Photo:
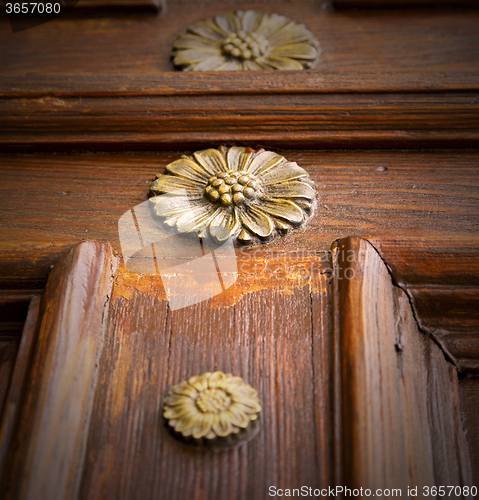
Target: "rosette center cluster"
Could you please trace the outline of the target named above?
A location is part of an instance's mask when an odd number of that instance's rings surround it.
[[[228,170],[225,172],[221,172],[209,178],[208,183],[205,189],[204,194],[206,198],[213,203],[218,203],[222,206],[226,207],[233,204],[237,206],[243,205],[247,199],[253,200],[259,191],[260,185],[254,175],[234,170]]]
[[[214,388],[212,389],[207,389],[199,394],[196,400],[196,405],[202,413],[211,413],[216,414],[220,412],[228,409],[231,404],[231,398],[221,389]]]
[[[237,31],[239,32],[229,34],[222,43],[222,50],[225,55],[229,55],[243,60],[256,59],[260,57],[268,55],[270,50],[270,45],[267,39],[263,35],[253,32],[248,33],[243,30]]]

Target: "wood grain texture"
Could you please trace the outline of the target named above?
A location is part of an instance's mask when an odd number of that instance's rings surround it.
[[[479,15],[478,11],[454,12],[338,12],[324,7],[324,3],[316,0],[274,1],[241,2],[241,10],[253,9],[268,13],[279,13],[307,26],[320,42],[322,51],[320,66],[314,71],[296,73],[295,79],[312,78],[321,81],[323,73],[336,75],[336,84],[341,86],[341,76],[349,75],[346,81],[351,82],[365,74],[374,73],[378,76],[376,84],[383,86],[393,85],[402,70],[417,71],[416,75],[442,74],[444,81],[461,83],[460,73],[477,73],[477,46],[479,35],[476,28]],[[162,81],[174,69],[170,59],[170,51],[176,36],[193,22],[239,9],[237,1],[171,1],[165,13],[160,16],[137,15],[93,16],[75,12],[32,30],[27,30],[20,37],[12,35],[7,19],[0,19],[0,42],[4,50],[2,54],[2,76],[17,77],[17,88],[29,85],[21,76],[44,77],[75,77],[68,85],[78,85],[80,81],[99,81],[106,76],[117,76],[116,88],[121,87],[124,79],[149,78],[162,87]],[[266,86],[279,85],[273,81],[284,76],[272,71],[261,78]],[[202,80],[193,75],[183,75],[182,80],[193,88]],[[237,80],[236,74],[221,79]],[[249,74],[241,76],[242,83],[248,80]]]
[[[81,490],[80,498],[182,498],[263,499],[268,495],[268,487],[274,484],[278,487],[325,486],[331,482],[331,460],[329,373],[329,334],[330,322],[328,278],[319,269],[302,284],[277,287],[274,275],[265,281],[262,289],[244,291],[244,282],[250,272],[247,267],[240,282],[222,294],[235,298],[219,297],[176,311],[170,311],[158,276],[131,283],[124,274],[117,275],[112,298],[109,325],[103,353],[92,418]],[[211,370],[218,370],[239,375],[259,391],[262,408],[259,434],[243,445],[226,451],[214,452],[186,448],[169,435],[162,419],[162,399],[172,385],[185,378]],[[240,257],[239,268],[248,262]]]
[[[262,144],[275,147],[318,147],[336,148],[353,147],[370,148],[405,147],[473,147],[479,140],[479,89],[469,92],[414,93],[372,93],[353,95],[348,93],[308,94],[278,94],[235,95],[233,105],[231,95],[157,96],[145,96],[127,97],[110,95],[104,98],[83,96],[0,99],[0,113],[4,116],[0,128],[0,147],[3,151],[52,150],[156,149],[160,147],[188,147],[235,141],[247,145]]]
[[[339,311],[333,315],[340,340],[341,365],[339,373],[341,378],[342,436],[343,477],[346,484],[359,488],[401,488],[404,493],[409,485],[417,485],[420,497],[424,485],[471,485],[470,462],[461,416],[457,371],[446,359],[436,344],[418,330],[406,294],[394,286],[386,266],[375,249],[367,241],[357,238],[349,238],[340,242],[334,250],[338,271],[335,275]]]
[[[111,290],[114,262],[110,246],[96,242],[85,242],[71,251],[55,266],[46,287],[41,309],[39,329],[31,366],[26,372],[28,381],[24,400],[18,401],[16,431],[9,448],[2,479],[2,487],[6,498],[25,499],[49,498],[54,499],[77,498],[81,468],[83,463],[88,426],[96,383],[99,356],[102,348],[108,301]]]
[[[459,260],[448,253],[440,254],[443,247],[472,252],[467,265],[474,266],[479,224],[477,206],[479,153],[472,151],[462,152],[432,151],[428,152],[368,151],[345,152],[288,150],[279,152],[306,169],[316,184],[319,202],[318,209],[304,230],[290,235],[268,245],[266,252],[328,252],[333,241],[351,234],[371,238],[389,263],[403,269],[404,281],[398,273],[398,283],[414,281],[414,273],[404,274],[416,264],[418,275],[427,272],[439,273],[436,282],[456,284],[455,278],[445,278],[460,273],[455,267],[466,261],[466,253]],[[0,276],[1,288],[43,288],[50,268],[64,252],[82,240],[88,238],[111,243],[115,253],[121,255],[117,225],[119,218],[131,208],[147,199],[149,186],[157,173],[163,173],[166,165],[180,157],[180,152],[96,154],[68,155],[0,155]],[[432,271],[420,268],[420,262],[427,257],[437,259]],[[477,271],[471,267],[463,274],[464,279]],[[253,254],[261,249],[250,249]]]
[[[320,2],[309,0],[291,3],[285,0],[279,3],[261,2],[242,4],[240,8],[279,12],[299,22],[305,21],[322,45],[320,68],[311,71],[220,74],[183,74],[174,71],[168,56],[176,35],[192,22],[231,10],[232,6],[224,2],[194,2],[194,9],[186,2],[174,2],[163,16],[86,17],[74,12],[14,39],[0,30],[0,42],[7,46],[0,83],[0,111],[4,116],[0,130],[0,146],[4,151],[55,150],[152,149],[172,147],[195,147],[209,143],[235,140],[250,144],[256,141],[272,146],[337,148],[414,147],[468,147],[477,144],[479,131],[478,92],[477,12],[413,12],[406,15],[382,13],[342,13],[323,8]]]
[[[477,291],[479,287],[478,230],[479,157],[477,152],[430,151],[426,152],[370,151],[341,152],[288,150],[281,153],[307,170],[317,185],[319,201],[318,209],[306,228],[268,245],[263,254],[315,255],[328,252],[332,241],[350,235],[364,236],[375,245],[388,264],[395,280],[410,296],[421,329],[434,335],[462,370],[475,370],[479,368]],[[5,155],[0,157],[1,205],[0,283],[2,288],[42,288],[51,265],[70,247],[87,237],[110,242],[116,254],[121,254],[116,222],[129,209],[147,199],[149,186],[156,174],[164,172],[165,165],[178,158],[177,152],[82,155]],[[245,254],[261,257],[262,249],[250,249]]]

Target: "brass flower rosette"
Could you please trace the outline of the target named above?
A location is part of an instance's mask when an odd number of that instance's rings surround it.
[[[199,376],[195,376],[174,386],[164,400],[164,416],[174,435],[189,444],[200,445],[227,446],[252,436],[257,428],[256,423],[261,408],[256,390],[248,384],[240,377],[218,371],[213,373],[207,372]]]
[[[276,152],[261,150],[255,151],[250,148],[221,146],[217,149],[211,149],[195,152],[192,157],[184,156],[166,167],[167,174],[160,174],[150,187],[153,196],[150,200],[154,214],[168,225],[176,228],[179,233],[195,232],[201,237],[211,236],[220,242],[231,238],[237,243],[244,244],[261,243],[300,227],[307,221],[313,211],[316,195],[313,183],[305,170]]]
[[[173,62],[176,67],[185,71],[221,71],[244,70],[300,70],[314,67],[319,60],[319,44],[313,35],[306,27],[278,14],[267,14],[253,11],[239,12],[220,15],[190,25],[184,33],[179,34],[174,44],[172,54]]]

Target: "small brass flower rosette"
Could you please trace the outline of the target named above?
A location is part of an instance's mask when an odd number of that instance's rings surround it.
[[[239,12],[220,15],[190,25],[184,33],[179,34],[174,44],[172,54],[173,62],[176,67],[185,71],[220,71],[243,70],[300,70],[314,67],[319,60],[319,43],[306,27],[278,14],[267,14],[253,11]]]
[[[218,371],[213,373],[207,372],[199,376],[195,376],[174,386],[164,400],[164,416],[176,437],[180,438],[187,443],[197,445],[229,445],[252,436],[257,428],[255,424],[259,415],[261,408],[256,390],[248,384],[240,377]]]
[[[195,152],[192,157],[184,156],[166,167],[166,174],[159,175],[150,187],[153,196],[150,200],[154,214],[167,225],[173,227],[180,233],[196,232],[200,237],[211,236],[219,242],[232,238],[235,243],[245,244],[260,243],[299,227],[307,221],[313,210],[316,196],[313,183],[306,171],[295,163],[274,152],[262,150],[255,151],[249,148],[221,146],[217,149],[211,149]]]

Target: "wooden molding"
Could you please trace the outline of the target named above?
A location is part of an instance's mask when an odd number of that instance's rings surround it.
[[[405,292],[394,286],[386,266],[373,246],[361,238],[351,237],[340,241],[334,250],[335,266],[333,313],[338,350],[336,376],[340,378],[339,408],[342,420],[340,436],[344,484],[357,488],[402,488],[403,496],[409,486],[452,485],[471,485],[470,465],[466,439],[463,429],[459,399],[457,370],[445,357],[440,348],[429,338],[419,331]]]
[[[205,89],[203,93],[184,95],[184,91],[167,95],[131,95],[127,92],[110,92],[108,96],[102,96],[104,92],[72,93],[57,96],[39,95],[16,97],[6,95],[0,102],[0,113],[3,117],[0,127],[0,149],[4,151],[135,149],[151,149],[171,147],[192,147],[233,142],[249,145],[261,144],[279,147],[372,148],[397,147],[472,147],[479,141],[479,111],[478,90],[468,91],[446,90],[434,92],[418,86],[414,92],[407,90],[381,92],[375,91],[357,93],[315,90],[302,93],[277,90],[269,92],[259,90],[227,94],[225,87],[221,94]]]
[[[40,311],[37,337],[31,366],[27,367],[25,361],[29,348],[25,343],[25,355],[20,356],[13,377],[18,383],[12,384],[2,425],[2,459],[6,455],[2,489],[8,499],[44,498],[55,499],[76,498],[83,460],[100,356],[115,263],[109,245],[96,242],[84,242],[73,249],[54,267],[45,290]],[[9,443],[12,426],[12,413],[15,413],[16,427],[13,437]],[[28,331],[26,343],[30,343],[32,329]],[[21,391],[22,377],[26,380],[26,387]],[[19,400],[19,393],[24,393],[24,398]]]

